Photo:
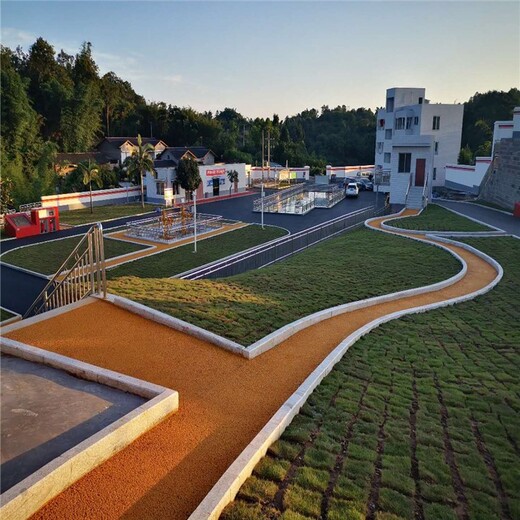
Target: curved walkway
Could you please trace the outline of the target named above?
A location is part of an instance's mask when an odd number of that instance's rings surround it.
[[[179,411],[69,488],[39,511],[36,518],[73,520],[77,518],[186,519],[229,466],[305,379],[344,338],[375,319],[392,313],[469,294],[485,287],[497,277],[496,269],[478,256],[458,246],[445,245],[464,259],[468,267],[466,275],[453,285],[437,291],[375,305],[325,320],[297,333],[266,353],[250,361],[185,334],[147,320],[102,301],[98,301],[48,320],[8,333],[7,337],[178,390],[180,397]],[[382,218],[370,224],[379,229]],[[94,324],[108,324],[102,328]]]

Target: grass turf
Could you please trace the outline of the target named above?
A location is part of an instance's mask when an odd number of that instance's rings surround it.
[[[396,228],[412,230],[451,231],[492,231],[493,229],[477,223],[456,214],[442,207],[435,204],[429,204],[425,210],[417,217],[408,217],[389,221],[388,224]]]
[[[8,311],[0,308],[0,322],[7,320],[14,317],[15,315]]]
[[[102,206],[95,206],[92,214],[89,208],[74,210],[60,212],[60,222],[71,225],[79,225],[96,222],[136,215],[142,213],[151,212],[155,210],[157,206],[146,204],[144,210],[140,203],[130,203],[128,204],[122,204]]]
[[[83,235],[54,241],[46,242],[17,249],[6,253],[2,256],[1,260],[6,263],[17,266],[47,275],[54,274],[80,241]],[[143,249],[146,246],[105,238],[104,242],[105,248],[105,256],[107,259],[122,255]]]
[[[142,278],[167,278],[194,268],[214,261],[249,248],[285,235],[287,232],[283,229],[269,226],[262,230],[260,226],[254,225],[249,226],[214,237],[198,241],[197,248],[197,254],[193,254],[193,244],[189,244],[119,266],[106,272],[108,279],[115,279],[127,276],[134,276]]]
[[[153,278],[145,279],[132,276],[120,277],[109,282],[110,291],[184,320],[243,344],[248,345],[286,324],[325,308],[361,299],[433,283],[446,279],[458,272],[461,266],[450,254],[438,248],[407,239],[361,229],[324,242],[273,266],[224,279],[195,281]]]
[[[428,520],[466,518],[479,519],[520,517],[520,383],[518,377],[520,366],[520,242],[512,238],[502,237],[464,240],[494,257],[504,268],[504,278],[493,290],[471,301],[386,323],[359,340],[316,389],[280,439],[274,443],[239,492],[237,499],[226,508],[220,519],[350,518],[404,519],[421,518]],[[268,489],[269,493],[253,495],[247,492],[253,481],[256,489]]]

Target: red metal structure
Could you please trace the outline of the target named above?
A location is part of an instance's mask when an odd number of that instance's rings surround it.
[[[21,238],[60,230],[59,221],[59,211],[58,207],[50,207],[48,208],[33,208],[28,212],[24,212],[8,214],[4,215],[5,223],[4,228],[7,235],[12,237]]]

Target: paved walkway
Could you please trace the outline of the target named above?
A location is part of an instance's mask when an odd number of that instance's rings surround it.
[[[39,511],[34,517],[41,519],[119,518],[134,519],[186,519],[233,461],[280,407],[324,358],[347,336],[375,318],[397,311],[444,300],[470,293],[487,285],[497,276],[495,270],[479,257],[459,247],[449,246],[467,261],[469,271],[460,281],[442,290],[371,306],[321,322],[297,333],[273,349],[250,361],[185,334],[146,320],[100,300],[60,316],[9,333],[10,338],[175,389],[180,393],[180,410],[69,488]]]
[[[479,220],[485,223],[499,228],[510,234],[512,234],[520,238],[520,218],[515,217],[479,205],[462,202],[446,201],[441,201],[435,200],[433,202],[449,209],[452,209],[462,214]]]

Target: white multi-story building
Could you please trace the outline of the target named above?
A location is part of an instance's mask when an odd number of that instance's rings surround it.
[[[463,104],[431,104],[425,97],[425,88],[392,88],[387,90],[386,107],[377,111],[377,122],[375,159],[376,171],[382,174],[383,183],[379,189],[390,193],[390,203],[405,204],[411,207],[422,207],[424,200],[430,198],[432,187],[444,185],[444,168],[446,164],[456,162],[460,151],[462,128]]]

